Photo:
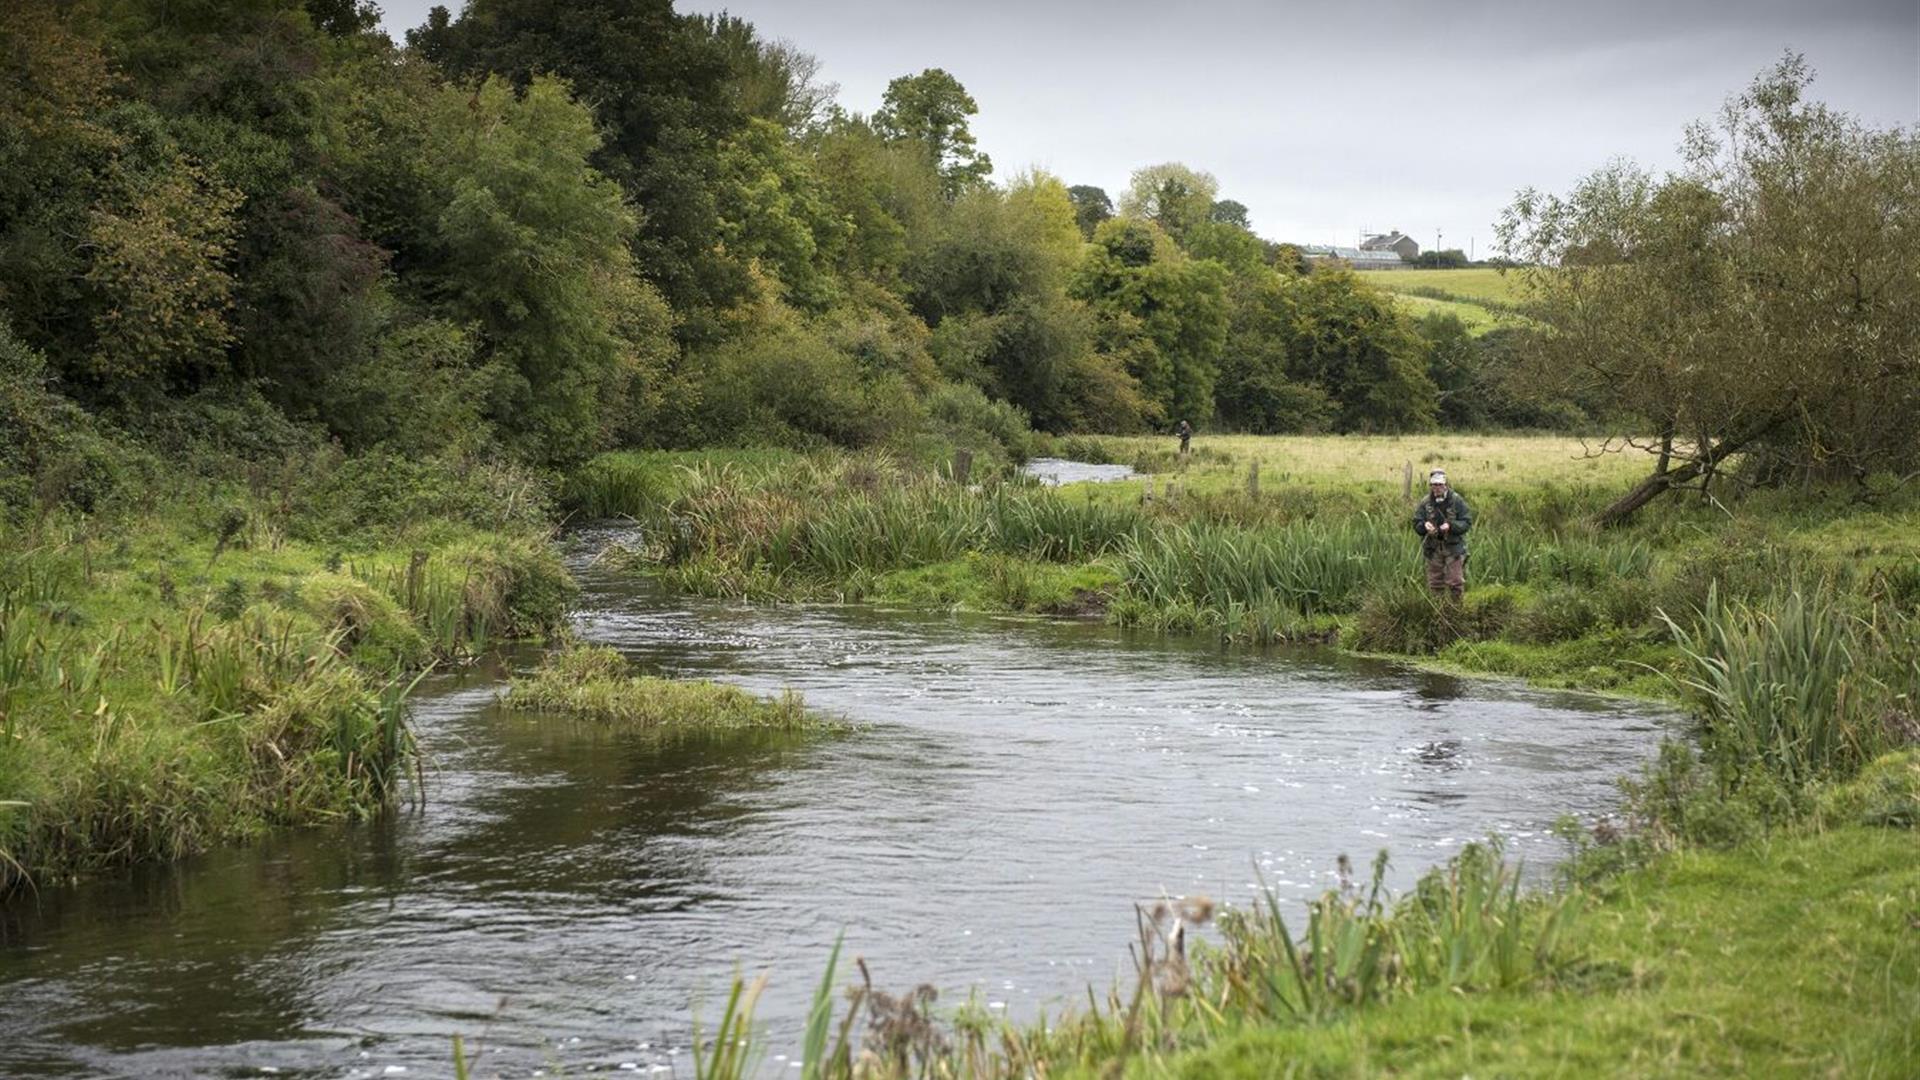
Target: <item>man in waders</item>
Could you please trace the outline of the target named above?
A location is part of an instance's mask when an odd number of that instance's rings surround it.
[[[1185,455],[1188,451],[1193,430],[1189,422],[1183,418],[1180,422],[1176,431],[1179,441],[1179,453]]]
[[[1463,599],[1467,550],[1465,536],[1472,526],[1472,513],[1465,500],[1450,488],[1444,471],[1435,468],[1429,476],[1429,495],[1417,505],[1413,519],[1414,531],[1420,536],[1426,563],[1427,585],[1434,593],[1448,595],[1455,603]]]

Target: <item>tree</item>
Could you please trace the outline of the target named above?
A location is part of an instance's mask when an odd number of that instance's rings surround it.
[[[1087,312],[1069,300],[1064,287],[1084,247],[1066,187],[1055,177],[1037,172],[1018,176],[1004,192],[985,187],[963,194],[953,205],[943,236],[909,268],[914,305],[935,329],[933,351],[948,377],[975,384],[1018,405],[1043,427],[1065,427],[1074,411],[1072,373],[1092,345],[1092,324]]]
[[[1152,221],[1178,242],[1183,242],[1191,230],[1211,219],[1218,185],[1213,176],[1178,163],[1165,163],[1140,169],[1132,174],[1129,189],[1119,202],[1122,214]]]
[[[731,68],[730,90],[743,114],[775,124],[792,136],[814,129],[829,119],[839,90],[837,84],[821,81],[819,60],[786,41],[761,41],[752,24],[740,17],[724,14],[698,17],[702,31],[718,45]]]
[[[1477,347],[1465,323],[1451,312],[1435,311],[1420,318],[1414,326],[1426,345],[1428,357],[1427,371],[1438,392],[1438,418],[1443,427],[1454,430],[1484,427],[1489,423],[1492,411],[1491,388],[1482,383]]]
[[[434,231],[445,260],[433,268],[434,290],[449,313],[477,328],[492,387],[487,412],[508,440],[528,458],[553,463],[571,462],[603,446],[609,427],[621,419],[618,405],[651,347],[643,333],[665,333],[659,302],[635,279],[627,244],[635,224],[616,186],[586,165],[600,139],[592,118],[555,78],[540,77],[517,97],[502,79],[489,79],[474,95],[444,94],[430,145],[450,191]]]
[[[1073,204],[1077,223],[1084,237],[1091,241],[1095,230],[1101,223],[1114,216],[1113,202],[1103,188],[1090,185],[1074,185],[1067,190]]]
[[[1223,200],[1213,203],[1208,220],[1218,223],[1237,227],[1243,230],[1251,231],[1248,208],[1243,204],[1234,200]]]
[[[716,150],[737,135],[746,120],[739,98],[728,89],[735,76],[727,45],[704,19],[675,14],[670,0],[470,0],[456,20],[436,8],[425,26],[408,34],[408,43],[470,85],[498,73],[522,91],[543,73],[564,77],[581,99],[592,103],[606,136],[590,162],[598,173],[614,178],[644,212],[632,246],[638,266],[688,318],[682,333],[695,338],[712,329],[705,312],[738,302],[751,288],[746,267],[721,250],[721,162]]]
[[[1225,293],[1229,275],[1221,263],[1188,258],[1155,223],[1123,216],[1104,223],[1096,233],[1094,245],[1074,277],[1071,293],[1089,304],[1099,319],[1098,339],[1102,352],[1123,357],[1154,413],[1148,420],[1157,422],[1176,417],[1199,421],[1213,415],[1215,379],[1227,329]]]
[[[1740,454],[1744,479],[1766,483],[1790,477],[1848,477],[1863,484],[1877,471],[1911,471],[1910,453],[1920,436],[1920,228],[1911,208],[1920,203],[1920,140],[1908,131],[1873,131],[1804,97],[1812,76],[1800,56],[1789,55],[1727,104],[1715,130],[1698,124],[1688,132],[1683,172],[1659,179],[1620,161],[1591,174],[1564,198],[1523,191],[1502,220],[1502,246],[1534,265],[1519,272],[1535,312],[1554,332],[1536,337],[1528,373],[1537,389],[1575,397],[1604,390],[1639,419],[1642,432],[1619,442],[1657,456],[1653,475],[1600,514],[1602,524],[1620,522],[1666,491],[1691,484],[1703,491]]]
[[[373,30],[379,24],[380,10],[371,0],[305,0],[305,7],[315,26],[331,35],[342,37],[348,37]]]
[[[1331,426],[1334,407],[1324,388],[1314,383],[1294,380],[1288,373],[1287,350],[1295,312],[1288,295],[1289,283],[1276,271],[1236,274],[1228,292],[1229,314],[1227,336],[1215,391],[1216,408],[1223,419],[1237,428],[1260,434],[1315,432]]]
[[[1425,430],[1433,426],[1438,392],[1427,374],[1425,348],[1390,298],[1349,270],[1322,266],[1303,278],[1291,282],[1281,295],[1289,308],[1287,354],[1288,375],[1295,381],[1320,386],[1334,405],[1333,425],[1342,432],[1391,432]]]
[[[890,141],[916,145],[931,168],[941,177],[943,191],[949,200],[984,183],[992,168],[990,157],[978,150],[967,120],[978,112],[978,105],[957,79],[943,69],[930,68],[917,75],[894,78],[886,88],[881,109],[873,117],[874,130]]]

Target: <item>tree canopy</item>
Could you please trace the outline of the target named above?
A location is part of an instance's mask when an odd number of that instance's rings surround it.
[[[1618,521],[1664,490],[1691,482],[1705,489],[1735,453],[1745,456],[1744,480],[1762,482],[1785,474],[1851,477],[1864,484],[1879,472],[1911,472],[1909,457],[1920,436],[1920,253],[1915,243],[1920,143],[1910,131],[1874,131],[1805,97],[1812,75],[1801,58],[1790,54],[1728,103],[1715,125],[1696,125],[1687,134],[1684,169],[1663,177],[1619,161],[1593,172],[1564,197],[1524,192],[1508,211],[1501,231],[1507,247],[1533,264],[1522,272],[1533,307],[1554,332],[1538,337],[1527,372],[1537,387],[1576,395],[1602,386],[1643,422],[1648,436],[1625,440],[1658,456],[1657,474],[1604,515]]]

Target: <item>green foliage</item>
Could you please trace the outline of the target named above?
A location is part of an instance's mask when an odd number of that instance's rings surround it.
[[[438,282],[454,314],[478,325],[490,383],[488,414],[510,441],[550,461],[579,460],[600,447],[605,434],[607,400],[625,392],[637,348],[620,333],[647,302],[644,287],[631,278],[626,244],[634,225],[615,185],[588,174],[586,161],[600,142],[591,117],[556,80],[539,77],[518,97],[500,80],[486,82],[467,102],[446,94],[432,151],[454,171],[450,200],[440,215],[437,232],[446,254]]]
[[[566,80],[583,100],[595,102],[608,136],[592,155],[595,168],[621,186],[632,204],[646,209],[632,247],[635,260],[680,312],[699,316],[730,305],[749,289],[746,267],[720,250],[721,163],[714,151],[737,133],[746,120],[726,86],[735,73],[730,44],[703,18],[674,13],[670,0],[590,0],[562,3],[551,0],[479,0],[465,4],[457,19],[409,32],[409,41],[428,59],[456,75],[477,81],[491,72],[524,89],[545,74]],[[707,327],[695,318],[684,329],[698,334]]]
[[[1920,437],[1920,411],[1913,366],[1920,301],[1920,264],[1902,216],[1883,209],[1911,201],[1920,145],[1907,131],[1869,129],[1853,118],[1806,98],[1813,75],[1802,57],[1789,53],[1726,105],[1717,124],[1692,127],[1683,148],[1688,167],[1660,178],[1628,162],[1615,162],[1585,178],[1565,197],[1523,192],[1504,217],[1501,244],[1532,264],[1520,272],[1530,311],[1554,330],[1534,337],[1521,375],[1542,396],[1580,399],[1603,390],[1652,437],[1678,436],[1672,450],[1693,475],[1732,453],[1765,448],[1746,459],[1756,477],[1864,475],[1903,463]]]
[[[1119,207],[1122,215],[1151,222],[1177,241],[1184,241],[1192,230],[1214,219],[1215,197],[1218,191],[1218,182],[1213,176],[1174,161],[1138,169],[1132,174],[1128,191],[1120,199]]]
[[[1417,431],[1433,426],[1438,393],[1426,370],[1425,349],[1388,298],[1352,272],[1321,267],[1284,292],[1284,302],[1291,307],[1293,332],[1286,344],[1287,373],[1293,381],[1318,385],[1335,405],[1334,426],[1339,431]]]
[[[1715,590],[1689,625],[1662,614],[1691,667],[1684,681],[1702,710],[1705,751],[1711,759],[1731,769],[1759,769],[1789,789],[1803,788],[1817,779],[1848,775],[1886,748],[1890,733],[1885,719],[1916,672],[1874,663],[1875,654],[1884,655],[1884,629],[1848,614],[1830,592],[1793,590],[1767,609],[1722,601]]]
[[[1113,202],[1104,189],[1094,185],[1073,185],[1067,190],[1073,203],[1076,221],[1084,238],[1091,240],[1097,227],[1103,222],[1114,216]]]
[[[940,177],[943,194],[950,200],[983,185],[992,168],[990,157],[977,149],[967,119],[978,112],[977,104],[955,77],[942,69],[930,68],[917,75],[894,78],[886,89],[881,107],[873,116],[874,129],[886,140],[915,147],[928,167]]]
[[[1188,259],[1155,225],[1123,216],[1103,224],[1096,232],[1094,247],[1077,271],[1069,291],[1090,305],[1099,319],[1097,337],[1101,351],[1122,359],[1152,411],[1144,417],[1155,426],[1180,420],[1202,421],[1213,415],[1215,378],[1227,331],[1225,292],[1229,274],[1218,262]]]
[[[36,509],[42,512],[67,507],[86,512],[103,506],[130,474],[136,456],[116,445],[93,416],[49,388],[50,375],[43,357],[18,340],[4,324],[0,322],[0,516],[17,517]]]

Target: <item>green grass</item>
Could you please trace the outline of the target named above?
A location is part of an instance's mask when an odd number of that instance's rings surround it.
[[[1134,1066],[1130,1075],[1228,1078],[1284,1076],[1792,1076],[1905,1077],[1920,1072],[1920,891],[1920,834],[1908,831],[1848,829],[1824,834],[1774,839],[1732,852],[1682,852],[1609,883],[1605,896],[1571,928],[1564,945],[1580,955],[1585,976],[1546,990],[1469,995],[1430,990],[1384,1007],[1304,1025],[1247,1027],[1207,1047]]]
[[[553,653],[536,671],[514,679],[504,703],[516,711],[561,715],[624,731],[708,733],[821,730],[839,727],[838,722],[807,709],[798,693],[790,691],[777,698],[761,698],[736,687],[705,681],[674,680],[634,675],[618,652],[608,647],[579,646]]]
[[[763,476],[797,460],[791,452],[773,449],[713,449],[694,451],[617,451],[600,454],[569,474],[561,488],[561,503],[567,513],[588,520],[618,517],[645,518],[678,497],[703,471],[732,470],[750,476]]]
[[[1503,314],[1471,302],[1405,293],[1395,293],[1394,300],[1398,307],[1409,316],[1417,319],[1432,314],[1447,314],[1458,318],[1466,327],[1471,336],[1478,337],[1501,326],[1518,323],[1517,317]]]

